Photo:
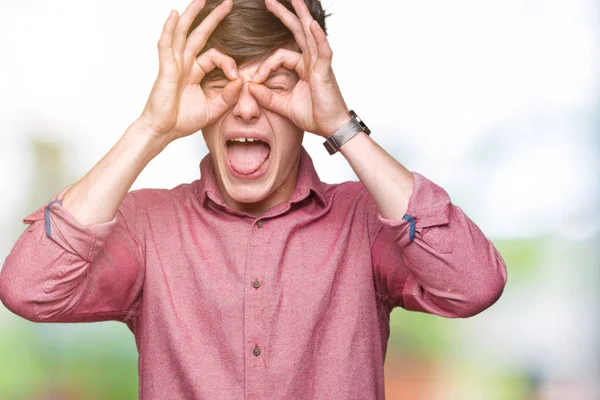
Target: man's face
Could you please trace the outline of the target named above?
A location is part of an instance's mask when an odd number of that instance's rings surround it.
[[[272,207],[288,200],[295,190],[299,158],[304,132],[285,117],[261,107],[248,89],[248,85],[262,60],[239,67],[239,74],[244,83],[239,95],[238,102],[215,122],[205,127],[202,131],[204,139],[211,154],[218,184],[222,195],[227,204],[233,208],[246,211],[258,216],[262,214]],[[263,83],[269,89],[284,95],[291,92],[299,79],[296,72],[281,68],[272,73],[270,77]],[[228,82],[227,77],[222,80],[203,82],[202,86],[206,96],[213,97],[219,94],[223,86]],[[263,142],[236,142],[229,139],[248,136],[261,138]]]

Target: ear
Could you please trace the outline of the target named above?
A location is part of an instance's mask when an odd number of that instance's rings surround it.
[[[280,47],[282,48],[294,51],[301,53],[301,49],[299,45],[298,45],[296,41],[294,41],[290,43],[282,46]]]

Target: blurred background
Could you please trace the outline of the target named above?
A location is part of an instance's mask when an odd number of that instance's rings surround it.
[[[465,0],[393,1],[323,0],[331,15],[328,24],[336,74],[347,103],[371,126],[373,139],[404,165],[438,183],[494,243],[507,263],[509,280],[502,298],[492,307],[474,318],[453,320],[395,309],[386,364],[386,399],[564,399],[575,400],[600,399],[600,26],[600,3],[596,0]],[[0,259],[4,260],[24,228],[22,218],[42,206],[59,190],[79,179],[106,153],[141,112],[158,71],[156,43],[170,9],[184,10],[188,1],[2,0],[0,4],[0,39],[2,58],[0,81],[0,222]],[[124,324],[113,322],[78,324],[34,324],[14,315],[0,305],[0,399],[137,399],[137,353],[133,336]],[[170,188],[199,178],[198,162],[208,152],[200,133],[173,143],[143,171],[133,188],[152,187]],[[357,179],[342,155],[329,156],[318,137],[307,133],[304,142],[322,180],[332,183]]]

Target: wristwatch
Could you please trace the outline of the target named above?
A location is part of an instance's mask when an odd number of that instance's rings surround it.
[[[327,139],[323,144],[328,151],[330,155],[336,154],[341,146],[360,132],[363,131],[368,135],[370,135],[371,131],[352,109],[347,112],[350,115],[351,119],[330,136]]]

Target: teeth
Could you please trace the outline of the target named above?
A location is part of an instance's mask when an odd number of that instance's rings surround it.
[[[259,141],[261,141],[257,138],[234,138],[230,140],[232,141],[241,142],[245,142],[247,140],[248,142]]]

